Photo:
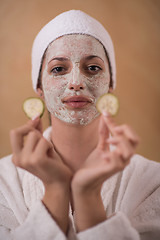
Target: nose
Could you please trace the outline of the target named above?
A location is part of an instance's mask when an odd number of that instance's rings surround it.
[[[68,86],[70,90],[79,91],[84,89],[85,88],[84,77],[82,74],[81,72],[80,74],[79,64],[75,64],[75,65],[72,70],[71,78],[69,82],[69,86]]]
[[[84,88],[83,84],[82,83],[78,83],[78,84],[74,82],[73,84],[72,81],[69,85],[69,89],[71,90],[80,91],[78,90],[83,90]]]

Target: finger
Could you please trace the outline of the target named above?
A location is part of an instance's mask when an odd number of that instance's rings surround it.
[[[37,130],[33,130],[35,131],[32,131],[29,133],[27,138],[25,144],[23,151],[23,153],[30,154],[33,152],[37,144],[41,138],[42,137],[41,133]]]
[[[40,117],[38,116],[33,119],[28,121],[27,124],[30,125],[35,129],[37,129],[41,121]]]
[[[123,169],[125,164],[122,160],[121,156],[117,153],[119,152],[113,151],[115,152],[111,152],[104,154],[104,158],[106,162],[106,166],[104,166],[104,171],[106,170],[110,175],[111,176],[117,172],[122,170]]]
[[[123,170],[130,162],[130,158],[125,158],[122,153],[121,150],[123,149],[119,149],[117,148],[113,153],[113,154],[115,158],[115,164],[118,164],[116,165],[119,170]]]
[[[46,156],[48,151],[51,149],[53,149],[53,145],[49,142],[43,137],[41,137],[41,138],[37,145],[36,144],[35,152],[34,150],[35,155],[42,157],[40,156]]]
[[[107,126],[109,130],[112,134],[113,136],[115,133],[115,131],[114,130],[117,125],[115,121],[113,119],[108,113],[106,115],[106,112],[103,112],[102,116],[103,116],[104,121]]]
[[[33,125],[35,129],[37,129],[41,134],[43,131],[42,122],[39,114],[35,117],[31,119],[33,120],[28,121],[28,125],[29,124]]]
[[[117,137],[113,137],[113,138],[106,141],[109,143],[117,146],[116,150],[123,159],[124,160],[129,158],[134,154],[135,146],[133,146],[133,144],[124,137],[122,136],[115,136]]]
[[[39,120],[37,123],[36,127],[35,127],[42,135],[43,131],[43,127],[42,122],[40,118],[38,118]]]
[[[10,136],[11,145],[13,153],[18,153],[22,150],[23,146],[23,140],[24,136],[25,136],[36,127],[39,121],[39,120],[37,117],[36,119],[32,121],[33,120],[28,121],[27,124],[24,125],[16,129],[12,130],[11,129]]]
[[[129,140],[130,141],[135,145],[137,145],[139,143],[140,139],[139,137],[131,127],[126,124],[120,126],[116,126],[114,130],[119,134],[124,134]]]
[[[117,150],[115,150],[111,153],[111,157],[113,162],[113,167],[117,170],[115,171],[120,171],[124,169],[129,163],[130,162],[130,158],[124,158],[122,154],[122,149],[118,148],[115,149]]]
[[[99,134],[99,138],[98,145],[97,147],[102,150],[106,149],[107,144],[106,141],[106,140],[109,136],[109,132],[104,120],[102,116],[100,117],[99,128],[99,132],[98,130]]]

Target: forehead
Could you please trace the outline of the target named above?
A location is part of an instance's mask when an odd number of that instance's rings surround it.
[[[79,34],[74,34],[70,35],[66,35],[59,38],[52,42],[48,48],[46,55],[49,57],[51,57],[59,55],[64,55],[70,57],[83,57],[89,55],[95,55],[99,56],[103,58],[106,58],[106,55],[103,46],[98,40],[91,36]]]

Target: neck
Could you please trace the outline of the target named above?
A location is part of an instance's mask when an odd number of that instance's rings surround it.
[[[79,125],[68,124],[63,122],[60,120],[52,116],[52,133],[51,137],[55,147],[56,151],[59,153],[66,165],[68,165],[73,172],[77,171],[81,166],[88,156],[93,150],[96,146],[98,142],[98,128],[99,116],[95,119],[89,124],[85,126]]]

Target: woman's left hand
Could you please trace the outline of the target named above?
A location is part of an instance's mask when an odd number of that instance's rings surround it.
[[[97,146],[94,150],[89,156],[86,160],[81,169],[78,170],[75,174],[72,181],[72,193],[75,211],[76,212],[75,216],[77,231],[83,231],[100,223],[106,220],[106,214],[101,197],[101,189],[103,182],[116,173],[123,170],[129,163],[131,158],[134,153],[139,141],[139,137],[133,131],[130,126],[126,125],[118,126],[113,119],[109,116],[102,115],[100,119],[99,130],[99,141]],[[111,152],[109,148],[109,144],[116,146]],[[113,135],[109,139],[109,131]]]
[[[94,150],[89,156],[80,170],[75,174],[73,179],[72,184],[77,190],[75,191],[88,191],[101,188],[102,183],[107,179],[116,173],[123,170],[129,163],[132,156],[135,152],[135,150],[139,142],[139,138],[135,132],[133,131],[131,127],[125,124],[125,125],[118,126],[115,122],[112,117],[108,115],[106,116],[103,114],[100,119],[99,130],[99,141],[97,146]],[[109,145],[110,144],[114,145],[114,149],[110,152]],[[109,131],[112,135],[112,137],[109,137]]]

